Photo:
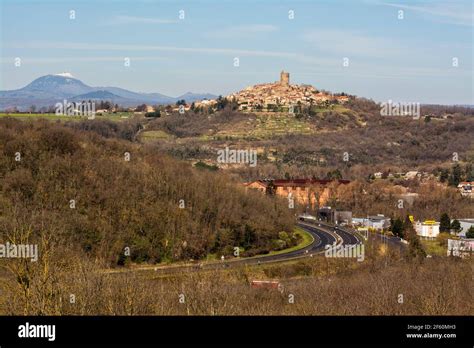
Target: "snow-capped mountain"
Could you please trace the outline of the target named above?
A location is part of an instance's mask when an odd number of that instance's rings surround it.
[[[20,110],[28,108],[33,105],[40,107],[53,105],[57,102],[61,102],[65,99],[70,99],[71,101],[84,100],[107,100],[125,106],[134,106],[140,104],[169,104],[174,103],[178,100],[184,99],[188,102],[204,99],[210,99],[217,98],[213,94],[207,94],[187,93],[181,96],[174,98],[158,93],[140,93],[134,92],[118,87],[93,87],[86,84],[81,81],[68,72],[64,72],[58,74],[39,77],[26,86],[20,89],[7,91],[0,91],[0,110],[16,107]]]

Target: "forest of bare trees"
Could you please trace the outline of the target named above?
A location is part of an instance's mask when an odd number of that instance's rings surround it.
[[[422,157],[429,146],[439,146],[428,134],[434,133],[452,144],[437,149],[447,156],[457,149],[462,159],[469,159],[472,143],[465,135],[472,130],[472,120],[460,119],[454,123],[432,124],[415,132],[412,121],[390,123],[388,134],[383,133],[384,124],[374,125],[373,131],[381,132],[381,143],[392,137],[403,148],[390,156],[371,147],[378,140],[368,136],[360,144],[352,137],[335,134],[324,139],[283,137],[277,140],[264,140],[259,145],[276,147],[283,159],[276,163],[262,161],[255,169],[233,170],[201,170],[171,156],[187,159],[187,144],[180,148],[180,155],[167,151],[169,144],[140,145],[136,137],[144,125],[138,119],[119,123],[105,121],[54,123],[46,121],[24,122],[6,118],[0,121],[0,235],[3,241],[38,244],[40,254],[38,262],[22,259],[0,260],[0,314],[61,315],[187,315],[268,314],[272,315],[357,314],[406,315],[410,314],[463,315],[471,313],[472,261],[435,257],[431,259],[410,258],[376,243],[367,247],[366,262],[359,264],[350,260],[330,260],[320,257],[284,264],[200,272],[187,271],[180,274],[161,276],[150,271],[138,272],[122,265],[202,259],[211,255],[230,255],[236,246],[249,255],[275,250],[281,231],[292,233],[295,215],[302,207],[290,211],[287,201],[242,188],[242,179],[284,175],[355,175],[357,179],[346,185],[330,187],[329,204],[340,209],[351,209],[355,216],[382,213],[393,218],[404,218],[410,213],[418,219],[436,218],[445,212],[454,217],[468,217],[474,214],[473,205],[455,189],[438,182],[421,185],[414,180],[387,185],[386,181],[368,181],[364,161],[339,170],[337,162],[315,166],[298,164],[311,149],[329,160],[349,145],[352,154],[363,153],[371,170],[384,162],[397,169],[409,166],[410,146],[415,148],[414,159],[432,165],[439,157]],[[279,279],[284,286],[283,291],[251,288],[250,280],[263,279]],[[415,199],[400,209],[396,202],[406,189],[419,194],[422,199]],[[185,119],[183,123],[176,135],[194,135]],[[231,122],[240,115],[223,113],[215,122]],[[196,141],[191,156],[210,155]],[[354,137],[369,134],[366,129],[356,130]],[[396,300],[401,292],[406,300],[403,306]],[[372,150],[378,161],[372,168]],[[400,165],[390,162],[391,156],[400,160]],[[174,119],[168,127],[176,127]],[[120,272],[110,272],[111,266]]]
[[[254,177],[278,174],[282,178],[286,171],[292,176],[301,176],[311,172],[325,175],[329,170],[339,169],[348,178],[367,177],[375,171],[399,170],[404,171],[422,168],[433,172],[439,167],[451,167],[454,155],[462,163],[474,163],[474,147],[471,134],[474,134],[474,120],[470,114],[472,109],[456,108],[464,113],[454,117],[429,121],[407,117],[380,117],[380,107],[372,101],[358,100],[347,106],[352,109],[342,114],[331,110],[332,115],[318,114],[305,120],[309,125],[314,124],[317,129],[317,134],[279,134],[259,139],[228,139],[215,137],[203,142],[196,139],[209,134],[210,130],[217,132],[225,125],[229,129],[236,127],[243,120],[254,120],[256,116],[252,114],[243,114],[227,109],[209,115],[189,113],[184,115],[176,115],[156,120],[149,124],[149,129],[159,129],[179,139],[179,147],[176,139],[158,141],[154,145],[158,148],[182,159],[210,159],[209,147],[218,147],[229,143],[265,149],[264,153],[259,156],[259,168],[244,168],[246,178],[253,173]],[[343,160],[346,152],[349,160]],[[433,107],[437,111],[445,109]]]
[[[54,238],[53,234],[41,242],[41,250],[47,250],[47,256],[33,264],[25,260],[15,260],[0,268],[0,313],[22,315],[468,315],[473,312],[472,297],[472,264],[469,260],[438,258],[421,260],[408,258],[380,243],[370,244],[367,249],[365,262],[361,263],[352,260],[317,257],[291,263],[202,272],[189,271],[163,276],[150,272],[128,272],[114,273],[104,272],[103,264],[81,253],[76,253],[54,244]],[[249,286],[252,279],[280,279],[282,289],[256,289]]]
[[[94,132],[74,130],[62,125],[48,122],[25,123],[10,119],[1,119],[0,124],[0,163],[1,189],[0,236],[7,241],[13,233],[28,233],[30,241],[35,241],[46,233],[53,233],[61,238],[57,242],[102,259],[112,265],[134,262],[153,262],[198,259],[212,253],[228,253],[236,246],[247,250],[254,249],[268,252],[281,231],[292,233],[293,216],[283,203],[252,192],[246,192],[228,176],[195,169],[187,163],[181,163],[166,156],[124,140],[103,138]],[[123,253],[127,247],[130,255]]]

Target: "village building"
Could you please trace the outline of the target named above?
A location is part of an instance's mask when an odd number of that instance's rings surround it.
[[[280,81],[273,83],[259,84],[247,87],[241,91],[230,95],[225,98],[235,101],[239,106],[239,110],[244,111],[272,111],[280,108],[286,111],[293,111],[302,106],[310,106],[320,104],[325,102],[344,103],[351,99],[346,95],[333,95],[326,92],[319,91],[311,85],[304,84],[300,85],[294,85],[290,84],[290,73],[283,71],[280,74]]]
[[[352,223],[354,226],[365,227],[363,228],[368,228],[380,231],[387,230],[390,226],[390,218],[386,217],[382,214],[376,214],[378,215],[368,216],[365,218],[352,218]]]
[[[333,183],[340,184],[347,184],[351,182],[348,180],[329,180],[307,179],[294,179],[290,180],[259,180],[247,183],[244,184],[246,188],[258,190],[263,193],[273,194],[290,199],[292,199],[299,204],[311,207],[324,206],[328,201],[330,197],[330,191],[329,184]]]
[[[195,108],[202,107],[211,107],[216,105],[217,103],[217,101],[215,100],[211,100],[205,99],[203,100],[194,102],[194,106]]]
[[[141,107],[134,110],[142,110],[140,111],[134,111],[134,114],[139,115],[141,115],[145,113],[150,113],[155,111],[155,108],[153,106],[149,105],[145,105],[143,109],[141,109]]]
[[[466,234],[471,227],[474,226],[474,219],[472,218],[460,218],[462,219],[458,219],[461,228],[458,234],[459,237],[465,238],[466,236]],[[454,220],[450,221],[453,222]]]
[[[318,219],[332,223],[344,225],[350,225],[352,222],[352,211],[343,211],[335,209],[329,206],[325,206],[317,210]]]
[[[418,236],[429,239],[433,239],[435,238],[439,235],[440,231],[440,223],[433,220],[426,220],[422,222],[421,221],[417,221],[414,225],[416,233]]]

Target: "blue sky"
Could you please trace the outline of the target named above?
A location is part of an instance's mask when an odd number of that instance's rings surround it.
[[[90,86],[115,86],[141,92],[158,92],[175,97],[186,92],[207,92],[225,95],[250,85],[278,80],[281,69],[291,72],[290,82],[311,84],[318,88],[336,92],[342,91],[380,101],[390,100],[412,102],[450,104],[473,104],[473,1],[404,1],[366,0],[260,1],[256,0],[128,1],[95,0],[91,1],[43,1],[1,0],[1,90],[21,88],[41,75],[69,72]],[[21,58],[21,67],[15,67],[15,57]],[[349,66],[343,67],[343,58],[349,58]],[[130,66],[124,66],[125,57],[130,58]],[[70,10],[75,10],[75,19],[70,19]],[[239,60],[239,67],[233,66],[236,56]],[[458,66],[453,68],[453,58],[457,58]],[[289,19],[289,11],[294,11],[294,19]],[[180,10],[184,10],[184,19],[179,18]],[[404,19],[398,18],[401,9]]]

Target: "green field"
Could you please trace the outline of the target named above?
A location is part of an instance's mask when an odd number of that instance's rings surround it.
[[[295,227],[295,234],[299,235],[302,239],[300,243],[294,247],[281,250],[277,251],[270,252],[268,255],[274,255],[286,253],[302,249],[310,245],[314,240],[313,236],[311,234],[299,227]]]
[[[316,106],[312,108],[312,111],[316,112],[320,112],[333,111],[341,113],[344,112],[350,112],[351,110],[344,106],[339,104],[332,104],[332,105],[328,107],[320,106]]]
[[[51,113],[46,113],[42,114],[36,113],[0,113],[0,117],[11,117],[16,119],[25,120],[30,120],[45,119],[53,121],[59,120],[66,121],[73,121],[88,120],[87,116],[76,116],[58,115]],[[96,115],[94,119],[104,119],[116,121],[121,121],[134,117],[133,113],[125,112],[121,113],[113,113],[106,115]]]
[[[429,255],[446,256],[447,254],[447,247],[443,246],[440,245],[438,240],[421,240],[421,242],[427,254]]]
[[[168,139],[172,138],[172,136],[165,132],[160,130],[151,130],[149,131],[143,131],[140,135],[140,140],[145,143],[150,142],[151,142],[162,139]]]
[[[277,136],[282,136],[290,134],[305,135],[317,134],[319,132],[316,128],[313,122],[306,119],[299,119],[287,112],[253,112],[254,117],[245,118],[240,122],[225,126],[216,133],[201,136],[200,140],[239,139],[254,139],[258,140],[271,138]],[[314,107],[313,111],[320,113],[328,111],[336,112],[340,114],[344,112],[352,113],[352,111],[341,105],[333,105],[328,107]],[[344,115],[340,117],[348,117]]]
[[[288,115],[288,113],[258,113],[255,118],[246,119],[236,124],[232,124],[232,127],[227,127],[212,135],[207,135],[203,137],[203,140],[210,140],[222,138],[235,139],[259,139],[270,138],[276,136],[290,134],[312,134],[316,132],[315,127],[303,120],[299,120],[294,117]]]

